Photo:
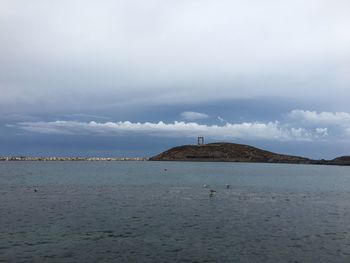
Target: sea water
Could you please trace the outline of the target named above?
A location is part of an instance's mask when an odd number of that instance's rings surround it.
[[[0,262],[350,262],[350,167],[275,164],[213,163],[179,162],[69,162],[0,162]],[[210,196],[210,190],[216,191]]]

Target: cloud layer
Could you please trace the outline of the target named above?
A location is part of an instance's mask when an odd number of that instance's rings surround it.
[[[8,125],[9,128],[17,127],[23,130],[37,133],[48,134],[83,135],[97,135],[120,136],[134,134],[150,136],[171,137],[179,138],[184,137],[190,138],[200,136],[204,136],[211,139],[221,140],[225,139],[264,140],[285,141],[302,140],[306,141],[319,140],[335,140],[348,138],[350,134],[350,114],[343,112],[320,112],[300,110],[294,110],[285,115],[286,116],[282,121],[258,122],[227,123],[223,125],[215,125],[199,124],[195,122],[189,122],[177,121],[170,123],[165,123],[162,121],[156,123],[148,122],[136,122],[124,121],[114,122],[54,121],[42,122],[44,121],[21,122],[14,125]],[[191,112],[187,112],[185,116],[195,119],[205,118],[207,115],[203,113]]]
[[[302,110],[294,110],[287,114],[287,117],[292,121],[301,123],[306,126],[318,126],[322,125],[327,126],[350,127],[350,114],[345,112],[321,112]]]
[[[249,1],[227,0],[220,1],[206,0],[202,1],[130,0],[115,1],[111,0],[94,1],[84,0],[50,2],[45,0],[22,1],[18,0],[2,0],[1,4],[0,51],[0,112],[11,113],[46,110],[55,112],[62,111],[62,103],[72,112],[77,109],[99,109],[122,104],[127,107],[134,107],[138,104],[157,104],[202,102],[210,100],[259,96],[290,97],[315,101],[315,97],[319,99],[338,101],[350,96],[349,85],[350,34],[349,30],[350,18],[348,12],[350,5],[349,0],[286,0],[282,2],[274,0],[253,0]]]
[[[182,122],[166,123],[162,122],[154,123],[147,122],[143,123],[133,123],[128,121],[122,122],[108,122],[102,123],[94,122],[58,121],[52,122],[23,122],[18,124],[18,127],[27,131],[46,134],[94,135],[124,135],[137,134],[153,136],[170,137],[190,137],[205,136],[212,139],[252,139],[275,140],[310,140],[310,134],[304,129],[289,128],[281,126],[277,122],[259,123],[246,123],[232,124],[228,123],[222,126],[214,125],[205,125],[192,122]]]

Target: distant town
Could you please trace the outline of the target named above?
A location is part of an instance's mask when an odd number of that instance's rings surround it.
[[[18,156],[14,156],[12,157],[0,157],[0,161],[147,161],[148,159],[149,158],[139,157],[38,157]]]

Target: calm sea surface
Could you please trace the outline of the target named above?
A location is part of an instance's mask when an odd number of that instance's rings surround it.
[[[161,162],[0,162],[0,262],[350,262],[350,167],[268,164]],[[217,191],[213,196],[208,195],[211,188]],[[203,184],[211,185],[204,189]],[[227,190],[226,184],[232,185]]]

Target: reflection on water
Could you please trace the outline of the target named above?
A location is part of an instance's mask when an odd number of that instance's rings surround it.
[[[135,162],[91,162],[33,163],[0,163],[0,262],[350,262],[350,169],[346,167],[337,167],[289,165],[197,163]],[[210,188],[216,190],[213,196],[209,195]]]

